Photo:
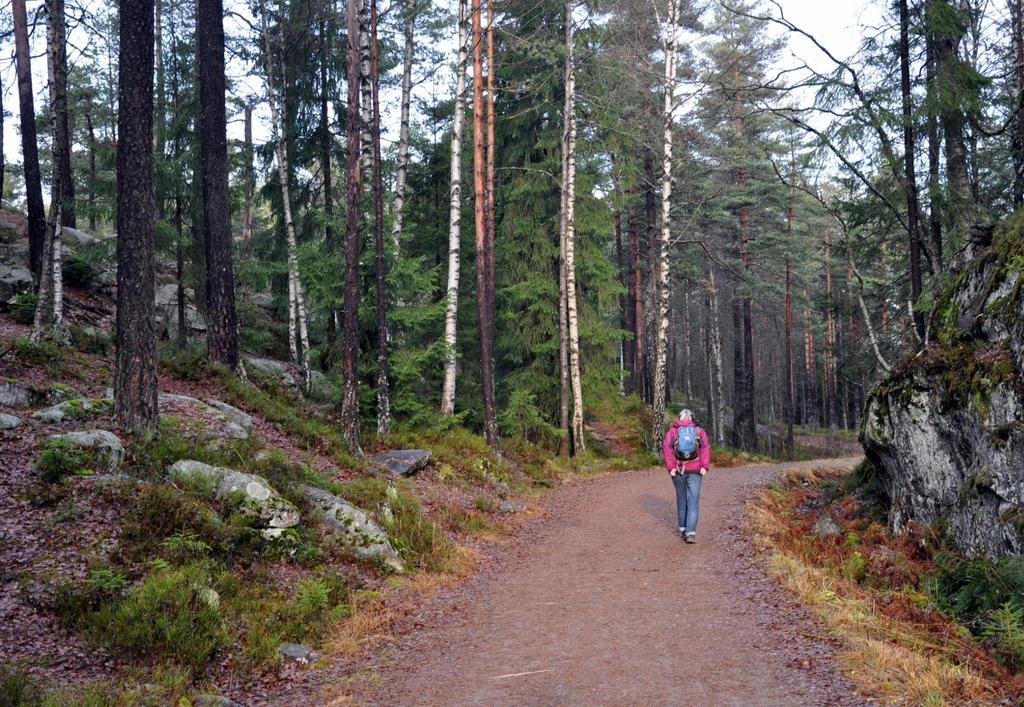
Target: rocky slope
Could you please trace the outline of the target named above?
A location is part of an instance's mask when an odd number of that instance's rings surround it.
[[[970,555],[999,556],[1024,552],[1024,309],[1024,211],[1000,226],[990,247],[961,271],[937,304],[929,324],[932,342],[925,350],[900,364],[870,393],[860,437],[868,457],[879,472],[882,487],[890,503],[890,522],[896,531],[913,522],[940,528],[954,547]]]

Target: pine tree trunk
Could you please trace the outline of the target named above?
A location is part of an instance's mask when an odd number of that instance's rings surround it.
[[[203,211],[203,232],[205,244],[207,290],[206,294],[208,322],[207,347],[209,357],[235,372],[239,366],[239,349],[235,301],[227,158],[225,54],[222,0],[196,0],[196,37],[199,95],[197,126]]]
[[[684,357],[682,369],[683,377],[683,389],[688,403],[692,404],[694,397],[693,377],[691,367],[692,357],[691,332],[690,290],[689,283],[683,289],[683,321],[681,330],[684,346]]]
[[[282,121],[282,107],[285,102],[284,91],[285,82],[282,77],[280,102],[275,88],[271,46],[266,11],[261,2],[261,14],[265,47],[267,87],[268,102],[271,113],[271,138],[275,146],[278,179],[281,193],[287,248],[289,307],[289,345],[293,362],[302,372],[305,391],[311,388],[311,373],[306,305],[304,288],[301,281],[298,264],[298,248],[290,195],[289,170],[285,127]],[[283,48],[284,43],[282,35],[281,43]]]
[[[794,420],[796,403],[795,396],[793,360],[793,333],[792,292],[793,270],[791,259],[791,252],[793,245],[793,207],[791,203],[787,210],[787,236],[785,266],[785,360],[784,364],[785,378],[785,384],[783,404],[783,411],[787,430],[786,432],[785,449],[788,456],[792,457],[795,450],[794,427]]]
[[[571,430],[574,455],[582,454],[585,450],[583,397],[580,364],[579,323],[575,261],[575,214],[576,146],[577,134],[575,118],[575,59],[573,29],[573,18],[574,0],[567,0],[565,7],[566,18],[565,37],[566,44],[564,130],[565,165],[566,169],[564,207],[565,211],[564,228],[569,372],[572,400]]]
[[[457,329],[460,258],[462,177],[461,173],[462,151],[462,135],[465,111],[465,84],[467,64],[467,37],[466,26],[467,0],[459,0],[458,15],[458,57],[456,71],[455,111],[450,152],[450,175],[449,240],[444,339],[446,356],[441,408],[441,414],[447,416],[454,414],[457,365]]]
[[[156,341],[154,318],[154,228],[155,218],[153,140],[154,0],[120,0],[120,24],[117,176],[117,300],[116,331],[117,345],[114,379],[115,417],[122,428],[143,437],[156,434],[159,418],[157,394]]]
[[[23,160],[23,173],[25,182],[31,270],[38,286],[42,277],[44,244],[46,225],[41,184],[31,67],[25,0],[12,0],[12,10],[19,103],[21,137]]]
[[[390,431],[391,425],[390,396],[390,333],[386,284],[387,268],[385,254],[383,199],[383,190],[381,170],[379,84],[378,44],[377,37],[377,0],[370,0],[371,14],[371,71],[373,130],[373,169],[376,299],[378,351],[377,400],[377,438],[385,437]]]
[[[409,147],[411,91],[412,85],[412,68],[414,60],[415,39],[414,34],[417,5],[417,0],[406,0],[404,24],[404,43],[402,83],[400,109],[400,126],[394,200],[392,210],[393,214],[392,235],[393,245],[396,256],[399,250],[402,233]]]
[[[87,98],[89,105],[83,110],[87,129],[89,170],[88,181],[88,221],[90,231],[95,232],[97,228],[96,197],[97,176],[96,155],[97,148],[95,134],[95,128],[92,113],[91,98]]]
[[[4,90],[0,86],[0,206],[2,206],[2,201],[4,192],[4,188],[6,168],[6,163],[4,149],[5,112],[3,98]]]
[[[837,368],[835,360],[836,352],[836,321],[834,309],[835,305],[833,294],[833,271],[831,251],[831,233],[826,227],[823,240],[824,250],[826,301],[826,331],[824,376],[825,398],[825,418],[826,426],[830,431],[834,431],[838,424],[837,396],[838,390],[836,378]]]
[[[629,341],[623,341],[626,384],[625,389],[628,394],[639,394],[636,371],[637,367],[637,322],[636,289],[634,281],[639,266],[637,262],[639,246],[638,228],[636,214],[631,210],[628,223],[629,231],[629,243],[624,245],[624,254],[625,264],[622,274],[625,293],[625,329],[629,336]]]
[[[360,29],[359,16],[361,0],[353,0],[347,7],[347,143],[346,189],[345,289],[342,346],[342,365],[344,382],[342,406],[343,434],[351,449],[359,450],[358,347],[358,314],[360,290],[359,259],[362,244],[361,233],[361,181],[360,158],[361,109],[360,102]]]
[[[76,226],[75,211],[75,189],[71,164],[71,135],[67,96],[67,71],[65,13],[64,0],[46,0],[47,26],[49,91],[52,112],[54,172],[59,176],[61,203],[61,224],[72,228]]]
[[[653,383],[652,397],[653,401],[652,444],[658,448],[664,432],[666,405],[666,391],[669,315],[669,250],[671,231],[672,158],[673,118],[676,72],[679,0],[669,0],[667,26],[661,29],[668,34],[665,39],[665,74],[664,103],[662,119],[663,137],[663,147],[661,193],[661,227],[656,264],[655,315]]]
[[[474,176],[476,243],[477,256],[476,271],[481,348],[481,362],[484,405],[484,430],[488,445],[493,451],[497,452],[497,436],[493,373],[493,309],[489,301],[491,294],[489,279],[489,236],[487,232],[487,207],[488,195],[485,179],[487,168],[484,147],[484,113],[489,111],[484,101],[484,87],[482,46],[483,42],[481,0],[472,0],[472,15],[474,79],[473,87],[474,91]]]
[[[804,332],[804,412],[803,416],[804,424],[810,427],[817,427],[820,419],[817,413],[817,380],[816,347],[810,308],[805,306],[803,310]],[[806,303],[810,301],[809,291],[804,290],[804,299]]]
[[[909,21],[907,0],[899,0],[900,39],[899,44],[901,75],[901,89],[905,170],[911,283],[912,298],[916,305],[919,300],[923,289],[921,266],[920,222],[917,186],[915,170],[915,143],[913,121],[910,76],[909,43]],[[924,312],[915,312],[914,323],[920,338],[924,338]]]
[[[241,241],[248,243],[253,237],[253,203],[255,184],[255,175],[253,165],[252,109],[252,104],[247,102],[244,108],[244,126],[243,139],[244,177],[243,216],[241,234]],[[329,165],[324,169],[328,170],[328,174],[325,178],[329,181]]]
[[[618,297],[619,321],[619,327],[622,332],[628,331],[627,302],[627,281],[622,236],[622,217],[621,210],[616,210],[614,214],[614,234],[618,280],[620,286],[622,290]],[[619,390],[623,395],[626,391],[626,372],[629,368],[627,353],[629,349],[624,339],[620,338],[619,349]]]
[[[329,76],[329,64],[331,60],[330,38],[333,34],[325,20],[319,22],[320,40],[319,76],[320,80],[320,106],[319,143],[321,170],[323,182],[322,190],[324,217],[324,241],[326,252],[333,255],[337,247],[334,224],[334,207],[332,161],[333,136],[331,132],[329,120],[329,103],[333,90]],[[337,349],[337,312],[332,302],[327,313],[325,325],[325,350],[321,355],[321,363],[327,370],[333,366]]]
[[[928,42],[926,54],[926,72],[928,113],[927,117],[929,186],[929,217],[931,249],[935,269],[941,273],[944,267],[941,214],[940,202],[941,198],[940,164],[941,158],[941,140],[938,128],[937,104],[937,83],[935,65],[935,53],[933,43]]]
[[[1012,148],[1014,176],[1012,186],[1013,204],[1016,209],[1024,205],[1024,0],[1009,0],[1009,9],[1011,21],[1011,48],[1013,59],[1012,88],[1013,92],[1013,107],[1016,112],[1012,122]]]
[[[944,14],[942,26],[930,37],[935,47],[936,73],[939,102],[939,120],[945,142],[945,156],[950,223],[954,240],[966,240],[969,228],[974,219],[974,207],[973,190],[970,181],[964,135],[965,112],[962,106],[960,71],[958,54],[961,42],[966,31],[967,11],[964,7],[964,0],[959,0],[959,8],[952,7],[953,0],[941,0],[951,5]]]
[[[643,275],[641,260],[641,250],[638,229],[638,225],[634,219],[631,231],[631,247],[633,266],[632,270],[633,274],[632,283],[634,351],[633,356],[634,369],[633,373],[634,391],[641,399],[645,399],[644,385],[645,377],[644,363],[645,359],[644,346],[645,333],[644,324]]]
[[[711,351],[711,364],[714,371],[715,429],[716,441],[722,445],[725,441],[725,406],[723,349],[720,325],[721,320],[719,304],[719,294],[715,279],[714,267],[712,264],[709,268],[710,343]]]

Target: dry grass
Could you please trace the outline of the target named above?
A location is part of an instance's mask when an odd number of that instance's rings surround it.
[[[850,497],[841,497],[829,509],[845,533],[833,538],[818,538],[809,531],[823,510],[821,482],[831,480],[826,472],[793,471],[786,473],[781,487],[767,488],[751,508],[750,521],[766,551],[768,571],[815,611],[819,620],[846,644],[839,660],[863,693],[895,705],[954,705],[997,704],[1019,690],[1018,680],[968,637],[962,629],[927,607],[927,600],[916,587],[930,568],[921,544],[890,537],[881,526],[858,516],[858,503]]]
[[[378,593],[353,593],[350,603],[351,615],[339,622],[326,642],[329,652],[335,655],[346,657],[355,657],[361,655],[365,650],[393,640],[392,628],[398,617],[397,612],[390,608]]]

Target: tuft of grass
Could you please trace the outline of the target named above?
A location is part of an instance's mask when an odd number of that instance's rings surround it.
[[[64,439],[50,439],[45,445],[36,463],[36,468],[44,482],[48,484],[55,484],[72,475],[88,475],[93,473],[98,461],[98,455],[96,451],[77,446]]]
[[[15,295],[7,304],[8,311],[13,319],[22,324],[32,324],[34,320],[34,316],[37,305],[38,297],[34,292],[26,292]]]
[[[41,705],[43,696],[42,689],[34,678],[20,666],[0,664],[0,705],[14,707]]]
[[[442,573],[450,571],[457,556],[456,547],[441,527],[425,516],[420,502],[412,495],[405,481],[393,486],[383,479],[365,478],[343,483],[342,495],[354,505],[370,512],[389,534],[396,549],[409,566]]]
[[[219,607],[211,594],[217,579],[205,563],[195,563],[176,568],[157,568],[130,590],[124,598],[107,603],[85,617],[84,628],[87,635],[113,652],[138,659],[155,658],[197,671],[202,670],[212,655],[229,643]]]

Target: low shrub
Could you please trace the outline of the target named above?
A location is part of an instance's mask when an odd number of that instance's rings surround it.
[[[0,704],[4,707],[27,707],[42,704],[43,694],[41,688],[33,677],[21,667],[0,664]]]
[[[93,472],[99,458],[95,451],[74,445],[64,439],[51,439],[45,445],[36,463],[36,468],[44,482],[50,484],[58,483],[68,476],[75,475],[86,475]]]
[[[15,295],[7,304],[7,308],[10,315],[15,321],[24,324],[33,324],[38,298],[34,292],[26,292]]]
[[[177,568],[159,568],[150,573],[141,583],[132,588],[124,598],[105,604],[84,619],[87,635],[118,654],[138,658],[154,658],[180,664],[197,671],[202,669],[213,654],[227,644],[227,637],[216,594],[212,591],[217,580],[205,564],[197,563]]]

